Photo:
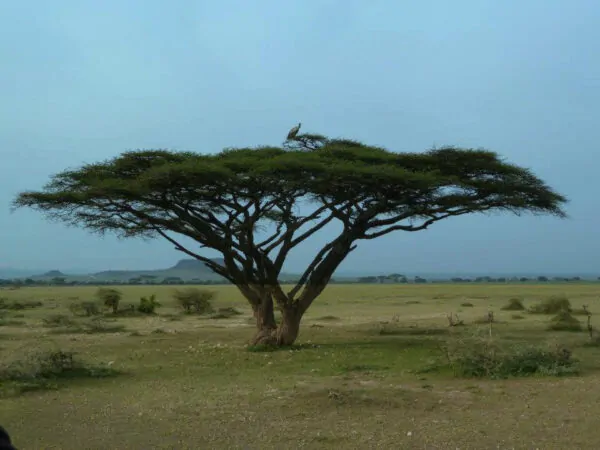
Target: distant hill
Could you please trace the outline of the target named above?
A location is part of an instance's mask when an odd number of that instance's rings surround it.
[[[216,274],[207,267],[205,263],[195,259],[182,259],[173,266],[167,269],[149,270],[110,270],[89,274],[82,274],[72,275],[66,274],[58,270],[52,270],[40,275],[30,277],[35,280],[47,280],[58,277],[65,278],[67,282],[74,281],[94,281],[103,282],[107,281],[124,282],[137,278],[142,281],[151,279],[158,280],[162,280],[166,278],[179,278],[184,281],[224,281],[224,278]],[[212,260],[221,265],[224,262],[222,258],[216,258]],[[298,278],[287,274],[282,274],[282,278]]]
[[[66,277],[68,276],[58,270],[53,270],[46,272],[42,275],[34,276],[31,278],[49,278],[62,277]]]
[[[173,277],[180,278],[185,281],[196,279],[201,280],[209,280],[213,281],[222,280],[224,278],[216,274],[202,262],[194,259],[183,259],[173,266],[166,269],[137,271],[139,270],[122,270],[118,271],[112,270],[95,273],[88,276],[88,278],[93,278],[100,281],[106,280],[121,281],[126,281],[132,278],[146,278],[161,279]],[[220,264],[224,261],[221,259],[214,259],[214,261]]]

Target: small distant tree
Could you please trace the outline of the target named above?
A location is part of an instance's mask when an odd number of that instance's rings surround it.
[[[321,135],[302,134],[280,147],[228,149],[216,154],[156,150],[127,152],[111,160],[59,173],[40,191],[20,193],[14,203],[15,207],[31,207],[42,211],[52,218],[99,233],[114,232],[124,237],[160,237],[173,244],[176,249],[203,262],[214,272],[236,285],[253,309],[257,330],[253,344],[290,345],[298,338],[302,316],[324,290],[338,267],[360,242],[372,240],[397,231],[414,232],[425,230],[437,222],[466,214],[500,212],[566,215],[561,208],[566,199],[554,191],[527,169],[508,163],[491,151],[446,147],[419,153],[397,153],[345,139],[329,139]],[[292,251],[324,228],[329,228],[331,238],[314,256],[294,286],[287,290],[279,280],[283,266]],[[197,251],[197,245],[223,255],[221,263]],[[281,310],[281,323],[275,322],[274,309]]]
[[[141,297],[139,303],[137,307],[137,311],[143,314],[154,314],[156,309],[160,304],[156,299],[155,293],[148,297]]]
[[[367,277],[363,277],[359,278],[359,282],[362,283],[374,283],[377,281],[377,277],[375,276],[365,276]]]
[[[198,314],[205,314],[213,311],[212,301],[215,296],[215,292],[196,288],[187,288],[185,289],[179,289],[173,292],[173,296],[174,298],[184,310],[188,314],[194,312]]]
[[[53,277],[51,280],[51,284],[56,285],[62,285],[66,284],[66,279],[63,277]]]
[[[99,288],[96,292],[96,297],[103,303],[105,307],[110,308],[115,315],[118,311],[118,307],[122,297],[122,293],[116,289],[108,288]]]

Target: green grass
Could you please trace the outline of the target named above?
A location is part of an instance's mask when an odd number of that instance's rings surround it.
[[[83,368],[67,376],[41,377],[42,381],[0,380],[0,423],[9,430],[19,448],[80,449],[83,441],[90,448],[188,448],[249,448],[254,449],[317,448],[593,448],[600,436],[595,425],[596,400],[600,395],[600,346],[588,344],[586,332],[549,331],[553,316],[523,312],[516,321],[515,311],[500,309],[512,298],[525,298],[530,306],[554,296],[567,296],[574,310],[587,303],[595,314],[596,285],[544,285],[331,285],[305,316],[298,344],[285,349],[249,348],[245,345],[254,332],[251,310],[232,286],[210,287],[217,292],[214,316],[185,315],[171,297],[173,286],[122,286],[123,304],[138,302],[140,297],[154,294],[161,305],[155,314],[141,317],[106,314],[99,319],[74,316],[68,306],[94,298],[95,287],[33,288],[0,291],[7,304],[43,304],[19,310],[6,309],[0,342],[0,361],[19,363],[25,351],[48,349],[77,353]],[[447,345],[463,342],[475,334],[487,336],[490,327],[472,323],[486,314],[491,307],[499,324],[492,329],[494,341],[507,357],[496,360],[501,380],[492,380],[493,376],[464,377],[456,370],[473,363],[472,354],[454,353],[448,361]],[[557,348],[558,343],[572,350],[580,375],[557,378],[534,372],[539,360],[552,369],[551,355],[531,348]],[[449,328],[446,314],[457,312],[466,299],[481,299],[459,313],[466,326]],[[522,365],[533,375],[525,378],[514,375]],[[100,324],[95,332],[84,326],[92,323]],[[488,357],[486,352],[478,352],[476,358]],[[521,349],[512,358],[510,348]]]

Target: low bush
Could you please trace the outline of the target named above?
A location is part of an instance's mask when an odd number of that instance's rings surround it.
[[[216,295],[215,292],[196,288],[187,288],[185,289],[178,289],[173,293],[173,297],[184,310],[188,314],[194,313],[201,314],[213,313],[214,309],[212,305],[212,301]]]
[[[59,327],[72,327],[77,325],[77,322],[76,322],[68,316],[59,314],[55,314],[42,319],[42,322],[45,327],[52,327],[50,328]]]
[[[141,297],[139,303],[137,307],[137,311],[143,314],[155,314],[156,308],[160,306],[160,303],[156,300],[156,296],[154,294],[149,297]]]
[[[459,305],[462,307],[474,307],[474,304],[470,302],[464,302]]]
[[[10,302],[5,298],[0,298],[0,310],[21,310],[38,308],[43,306],[43,302],[39,301],[14,301]]]
[[[530,313],[535,314],[557,314],[563,311],[571,312],[572,310],[571,305],[569,299],[563,296],[553,296],[543,301],[538,304],[532,306],[529,310]]]
[[[91,319],[76,321],[64,315],[54,315],[43,319],[43,323],[45,327],[54,328],[52,332],[54,334],[71,334],[82,333],[86,334],[113,333],[120,332],[125,330],[125,326],[106,319],[102,317],[95,317]]]
[[[562,347],[552,349],[530,346],[507,345],[493,339],[478,337],[463,339],[458,339],[447,344],[445,350],[450,365],[456,376],[469,377],[503,378],[536,375],[549,375],[558,376],[578,373],[576,362],[572,357],[571,351]]]
[[[237,316],[244,314],[236,309],[237,308],[231,307],[224,307],[222,308],[218,308],[216,312],[211,315],[211,319],[225,319]]]
[[[384,336],[431,336],[448,335],[449,331],[448,328],[437,328],[415,327],[407,327],[396,324],[382,323],[376,330],[377,334]]]
[[[0,326],[21,326],[25,324],[25,321],[21,320],[13,319],[15,318],[0,317]]]
[[[521,298],[512,298],[510,299],[509,299],[508,303],[501,308],[501,310],[510,311],[522,311],[526,309]]]
[[[143,314],[139,312],[136,305],[131,303],[120,308],[116,314],[111,314],[112,317],[139,317],[145,314]]]
[[[478,325],[489,324],[491,320],[492,324],[500,324],[505,323],[496,319],[492,316],[491,319],[489,315],[485,315],[475,318],[472,322],[472,323]]]
[[[58,381],[67,379],[82,378],[102,378],[116,375],[120,372],[108,367],[99,367],[91,365],[77,358],[73,352],[57,351],[39,351],[28,355],[21,359],[8,362],[3,362],[0,366],[0,385],[2,385],[1,393],[21,393],[34,390],[58,388]]]
[[[318,317],[313,320],[324,321],[337,321],[341,320],[338,316],[330,315],[326,315],[324,316]],[[398,318],[399,321],[399,317],[398,316],[393,316]]]
[[[109,333],[115,333],[123,331],[126,329],[124,325],[110,322],[101,318],[97,318],[81,323],[81,331],[86,334]]]
[[[568,311],[564,310],[561,311],[552,318],[548,329],[552,331],[571,331],[575,332],[582,331],[583,328],[581,322]]]
[[[97,302],[89,301],[84,301],[77,303],[73,303],[69,305],[69,309],[73,315],[78,316],[88,317],[95,316],[102,314],[101,308]]]
[[[106,308],[110,308],[114,314],[118,314],[118,308],[120,301],[122,297],[122,293],[118,290],[111,288],[99,288],[96,292],[96,297]]]

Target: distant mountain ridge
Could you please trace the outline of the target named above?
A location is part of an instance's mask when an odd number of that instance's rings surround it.
[[[88,282],[96,281],[101,282],[113,281],[120,282],[128,282],[133,278],[152,279],[158,281],[168,278],[180,278],[184,281],[224,281],[224,279],[210,270],[203,262],[195,259],[188,258],[179,260],[176,264],[169,268],[163,269],[137,270],[109,270],[92,273],[75,273],[69,274],[57,269],[47,271],[39,270],[16,269],[8,267],[0,267],[0,279],[21,279],[30,278],[41,281],[56,278],[63,278],[67,281]],[[599,275],[589,272],[582,273],[568,272],[526,272],[488,273],[454,272],[436,273],[426,272],[416,273],[411,271],[401,272],[409,278],[418,275],[429,280],[449,280],[454,277],[475,278],[479,276],[506,277],[536,277],[542,275],[549,277],[560,276],[579,276],[583,279],[597,280]],[[362,277],[386,275],[385,269],[379,272],[372,271],[341,271],[335,274],[334,278],[339,281],[344,280],[354,280]],[[297,280],[300,275],[287,273],[281,273],[280,280]],[[222,258],[211,259],[220,265],[224,262]]]
[[[93,273],[72,275],[63,273],[59,270],[52,270],[40,275],[34,275],[29,277],[35,280],[49,279],[58,277],[65,278],[69,281],[74,280],[120,281],[129,281],[130,279],[141,278],[161,279],[170,278],[180,278],[185,281],[194,280],[205,280],[216,281],[223,280],[223,277],[216,274],[201,261],[193,259],[182,259],[173,266],[167,269],[149,270],[109,270]],[[216,258],[212,260],[219,264],[223,264],[223,259]]]

